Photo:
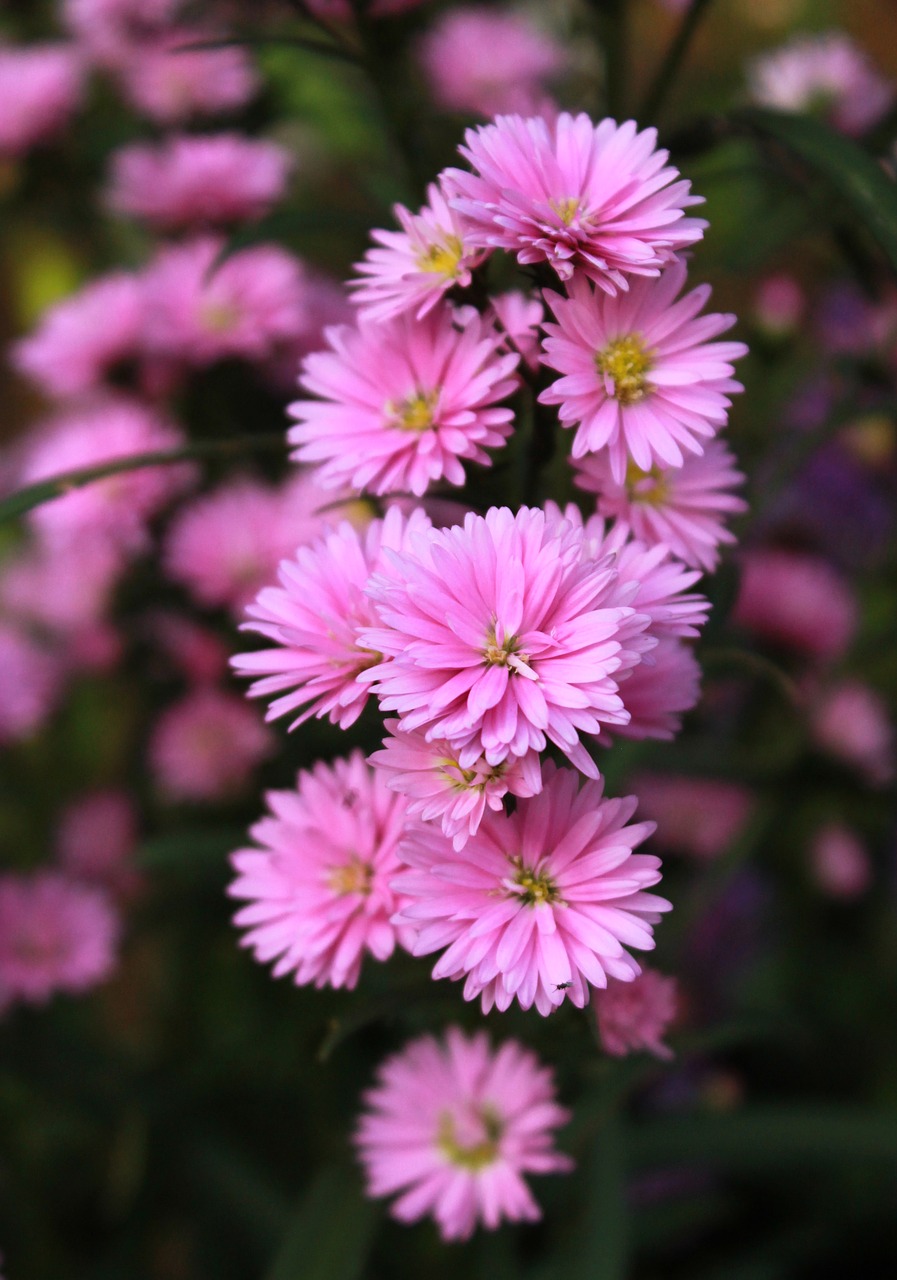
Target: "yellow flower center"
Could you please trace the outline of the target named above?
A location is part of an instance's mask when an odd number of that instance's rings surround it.
[[[570,226],[577,216],[580,210],[580,199],[573,196],[565,199],[556,201],[551,201],[551,206],[565,226]]]
[[[210,302],[203,307],[201,313],[202,324],[207,331],[214,334],[224,334],[233,328],[241,317],[237,308],[231,304],[220,302]]]
[[[504,629],[495,620],[488,629],[483,654],[487,666],[503,666],[512,668],[510,674],[519,673],[522,666],[529,667],[528,655],[519,653],[520,643],[518,636],[505,637]]]
[[[482,1129],[483,1137],[476,1142],[466,1142],[459,1139],[455,1120],[451,1113],[445,1111],[440,1118],[437,1139],[438,1146],[443,1155],[453,1164],[472,1172],[477,1172],[495,1161],[499,1153],[499,1143],[504,1127],[500,1118],[491,1107],[485,1106],[475,1112],[476,1127]]]
[[[655,465],[647,472],[630,461],[627,467],[625,486],[628,500],[657,507],[665,505],[669,498],[669,483],[663,471]]]
[[[391,401],[386,404],[386,411],[391,425],[406,431],[421,433],[432,428],[434,424],[434,413],[439,397],[439,388],[431,392],[417,391],[399,402]]]
[[[463,252],[462,240],[453,235],[447,235],[441,242],[431,244],[426,250],[418,253],[416,259],[418,269],[423,272],[440,275],[450,279],[456,277]]]
[[[522,893],[518,895],[527,905],[534,906],[544,903],[561,903],[560,894],[553,880],[547,873],[536,868],[524,867],[521,856],[517,855],[509,859],[515,869],[512,878],[514,884],[520,887]]]
[[[437,762],[440,774],[455,791],[463,792],[471,789],[482,792],[488,783],[501,777],[505,769],[505,762],[489,768],[488,774],[480,772],[476,769],[463,769],[458,760],[449,756],[443,756]]]
[[[371,867],[354,854],[348,863],[342,866],[331,869],[327,878],[328,887],[335,893],[342,895],[353,893],[366,896],[370,893],[372,874]]]
[[[645,377],[652,365],[652,353],[646,350],[638,334],[631,334],[612,341],[595,355],[595,365],[600,374],[611,379],[614,385],[612,394],[621,404],[628,405],[640,401],[652,390]]]

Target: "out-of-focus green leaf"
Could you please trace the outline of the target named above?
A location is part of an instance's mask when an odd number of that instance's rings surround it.
[[[221,864],[228,854],[245,841],[245,830],[234,828],[191,828],[151,839],[143,843],[135,857],[140,866],[155,872],[177,870],[187,870]]]
[[[355,1280],[363,1273],[376,1222],[376,1208],[363,1198],[358,1182],[342,1167],[334,1165],[322,1170],[300,1202],[280,1248],[264,1280]]]
[[[734,117],[736,126],[759,138],[771,140],[781,145],[840,196],[853,214],[875,239],[897,272],[897,185],[888,178],[876,160],[864,152],[858,145],[819,122],[807,116],[756,108],[746,108]]]
[[[623,1124],[617,1116],[611,1116],[597,1136],[583,1172],[587,1189],[582,1229],[577,1238],[567,1273],[571,1280],[625,1280],[629,1274],[629,1225],[625,1191],[625,1157]]]

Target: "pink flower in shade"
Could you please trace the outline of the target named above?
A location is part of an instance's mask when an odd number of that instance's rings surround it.
[[[169,527],[164,550],[164,567],[168,577],[184,585],[197,602],[206,607],[225,607],[241,618],[246,607],[266,584],[276,578],[278,565],[300,545],[307,544],[323,531],[325,519],[315,512],[323,497],[310,476],[304,475],[287,488],[276,488],[249,476],[236,477],[182,508]]]
[[[427,85],[437,105],[449,111],[472,112],[486,117],[509,112],[528,113],[541,100],[544,82],[564,71],[570,61],[567,51],[523,14],[475,6],[444,11],[419,43],[418,53]]]
[[[429,1035],[413,1041],[381,1064],[374,1086],[364,1094],[365,1106],[354,1139],[366,1177],[368,1194],[374,1198],[401,1193],[390,1209],[393,1217],[406,1224],[433,1215],[444,1241],[469,1239],[478,1223],[493,1231],[504,1221],[535,1221],[542,1215],[522,1175],[568,1172],[573,1161],[555,1150],[553,1131],[568,1122],[570,1114],[557,1104],[553,1075],[530,1051],[511,1039],[494,1051],[483,1031],[469,1037],[453,1026],[440,1041]]]
[[[112,66],[119,64],[132,50],[168,27],[183,4],[183,0],[62,0],[61,6],[63,23],[91,57]]]
[[[74,47],[61,44],[32,44],[19,48],[0,44],[0,157],[21,156],[36,145],[52,139],[64,128],[79,105],[83,90],[81,61]]]
[[[313,715],[348,729],[362,712],[370,691],[357,677],[383,657],[360,641],[360,631],[376,622],[376,614],[364,591],[371,574],[382,565],[386,549],[397,550],[420,538],[430,522],[421,510],[407,518],[395,507],[381,520],[373,520],[363,535],[346,521],[280,565],[280,586],[265,588],[247,611],[251,621],[244,626],[274,641],[277,647],[239,655],[232,662],[239,674],[256,678],[249,696],[264,697],[277,693],[268,710],[268,720],[298,711],[292,729]]]
[[[304,362],[300,384],[319,399],[296,401],[289,410],[299,421],[287,434],[299,461],[319,465],[318,481],[327,488],[351,487],[379,494],[406,489],[418,496],[440,478],[459,486],[466,480],[462,459],[490,465],[486,448],[501,446],[511,432],[512,409],[498,405],[516,389],[516,354],[498,354],[499,337],[494,329],[473,315],[459,329],[447,304],[416,321],[404,315],[381,324],[361,319],[357,327],[332,328],[327,334],[331,350],[310,355]]]
[[[872,786],[885,786],[895,778],[895,733],[884,702],[872,689],[860,681],[846,680],[827,689],[814,708],[811,717],[811,732],[816,743],[834,756],[855,766]]]
[[[630,717],[627,723],[613,726],[608,746],[617,737],[633,740],[671,740],[680,732],[683,715],[696,706],[700,695],[701,668],[690,647],[675,639],[661,637],[657,646],[629,675],[620,688],[624,706]]]
[[[664,167],[668,152],[655,150],[656,130],[606,119],[596,125],[584,114],[561,113],[551,126],[540,117],[502,116],[493,123],[467,132],[461,152],[476,172],[448,169],[443,179],[467,227],[470,244],[514,252],[522,264],[549,262],[562,280],[569,280],[575,271],[583,273],[610,294],[627,289],[630,274],[656,276],[680,251],[701,238],[705,222],[684,216],[684,209],[698,201],[673,167]]]
[[[752,307],[754,322],[769,335],[776,338],[787,337],[795,333],[806,312],[807,300],[804,289],[792,275],[782,272],[765,277],[758,285],[754,293]]]
[[[491,767],[482,756],[467,768],[461,768],[449,743],[438,740],[430,741],[420,732],[401,732],[397,720],[386,720],[386,727],[390,732],[381,749],[368,758],[382,774],[387,786],[406,797],[408,817],[418,817],[425,822],[439,820],[443,833],[459,851],[478,829],[487,808],[496,812],[503,809],[503,796],[509,793],[521,798],[537,794],[542,784],[539,758],[536,752]]]
[[[851,587],[827,561],[813,554],[776,548],[757,548],[744,554],[739,592],[731,619],[765,641],[823,661],[834,661],[846,652],[855,634],[857,623],[857,603]]]
[[[518,802],[514,814],[488,812],[461,852],[432,824],[410,822],[398,856],[411,869],[395,878],[394,887],[409,899],[397,918],[417,931],[412,954],[425,955],[447,948],[434,967],[433,978],[465,979],[464,999],[481,998],[483,1011],[507,1009],[515,998],[524,1010],[534,1005],[545,1016],[567,999],[581,1009],[588,1001],[589,986],[605,987],[609,977],[630,981],[640,969],[625,947],[649,950],[654,946],[652,927],[671,904],[646,890],[660,881],[660,859],[632,852],[654,829],[652,822],[626,825],[636,809],[636,799],[605,799],[602,782],[586,780],[580,790],[576,772],[544,764],[541,794]]]
[[[870,886],[872,871],[868,851],[852,829],[840,822],[830,822],[819,829],[814,836],[809,852],[810,871],[819,889],[831,898],[847,901],[860,897]]]
[[[348,757],[298,773],[296,790],[272,792],[266,797],[272,814],[261,819],[249,832],[260,847],[234,852],[231,861],[238,875],[229,888],[229,895],[247,902],[233,919],[236,925],[247,930],[241,940],[262,964],[274,961],[273,976],[293,973],[296,985],[355,987],[366,951],[382,962],[409,939],[410,931],[391,922],[400,900],[389,884],[399,865],[395,851],[405,823],[405,801],[386,787],[380,775],[366,764],[361,751],[355,751]]]
[[[430,184],[427,190],[428,202],[416,215],[398,203],[393,209],[402,231],[375,230],[371,235],[376,244],[355,267],[362,278],[350,283],[354,301],[366,319],[385,320],[408,311],[420,319],[432,309],[447,290],[456,286],[466,288],[471,282],[472,271],[487,257],[487,251],[471,249],[465,242],[465,233],[458,215],[451,209],[438,185]]]
[[[0,621],[0,746],[29,737],[50,714],[60,691],[62,676],[62,665],[58,657],[32,640],[24,631]]]
[[[388,659],[361,676],[374,687],[383,710],[398,712],[402,731],[422,730],[427,738],[451,741],[461,766],[469,769],[483,754],[489,766],[545,749],[547,739],[555,743],[581,771],[595,776],[595,767],[579,736],[599,733],[602,725],[626,721],[617,682],[656,641],[642,634],[651,619],[630,607],[631,589],[619,589],[611,559],[589,559],[581,527],[537,509],[491,508],[485,517],[469,514],[462,525],[419,536],[404,553],[388,556],[388,572],[374,575],[367,590],[384,624],[361,632],[360,644]]]
[[[539,346],[540,328],[544,318],[544,308],[540,301],[520,291],[509,291],[490,298],[491,310],[497,319],[499,329],[504,332],[509,349],[518,351],[526,365],[534,371],[538,368],[540,350]]]
[[[742,785],[712,778],[644,772],[632,777],[631,786],[638,796],[641,811],[657,823],[656,846],[702,860],[709,860],[723,853],[741,835],[754,812],[756,798]]]
[[[229,648],[218,634],[188,618],[166,610],[151,613],[146,619],[144,635],[154,649],[166,658],[173,670],[183,677],[192,685],[217,684],[228,671]]]
[[[712,573],[719,561],[719,547],[737,541],[725,525],[726,517],[746,511],[747,503],[731,491],[744,483],[744,475],[736,468],[735,459],[720,439],[708,440],[701,455],[685,457],[681,468],[653,466],[648,472],[629,462],[623,480],[614,480],[608,452],[590,453],[577,460],[575,482],[580,488],[597,494],[597,514],[626,525],[636,537],[649,546],[662,543],[686,565]]]
[[[674,1053],[661,1040],[678,1013],[678,985],[675,978],[667,977],[652,969],[646,968],[630,982],[611,981],[606,988],[594,994],[593,1001],[602,1047],[610,1056],[623,1057],[634,1051],[645,1050],[664,1060],[672,1059]]]
[[[141,279],[123,271],[94,279],[78,292],[53,306],[45,312],[35,332],[13,345],[11,355],[13,365],[49,396],[60,398],[76,396],[95,389],[118,367],[137,358],[141,347],[144,306]]]
[[[145,273],[145,342],[148,352],[177,366],[203,367],[229,357],[264,363],[275,358],[284,344],[295,342],[309,324],[301,263],[279,246],[259,245],[222,257],[225,243],[211,236],[162,248]]]
[[[705,442],[725,424],[731,395],[744,389],[732,377],[732,361],[747,353],[743,343],[710,341],[734,324],[734,316],[713,313],[698,317],[710,294],[709,286],[701,286],[676,301],[687,277],[684,263],[676,262],[657,280],[637,280],[627,293],[612,297],[597,291],[581,278],[572,282],[568,299],[548,290],[545,295],[558,323],[545,325],[544,363],[564,375],[540,395],[540,402],[559,406],[558,416],[564,427],[577,427],[571,452],[575,459],[606,448],[612,478],[621,485],[631,463],[648,472],[654,467],[682,467],[685,453],[702,454]]]
[[[116,897],[127,898],[132,896],[139,887],[141,878],[132,857],[137,843],[137,817],[133,803],[125,792],[109,788],[85,793],[69,804],[63,811],[56,834],[56,854],[62,868],[74,878],[104,887]]]
[[[272,752],[274,744],[271,733],[258,719],[252,708],[238,696],[212,687],[200,686],[167,708],[156,721],[148,748],[149,763],[158,789],[171,801],[214,802],[228,799],[246,788],[253,770]]]
[[[146,523],[163,505],[193,481],[194,469],[186,465],[143,466],[85,484],[35,508],[29,515],[32,526],[42,537],[56,544],[100,536],[127,551],[140,550],[146,541]],[[34,438],[24,465],[21,481],[25,485],[72,470],[155,452],[173,450],[184,443],[180,432],[156,412],[136,402],[111,400],[73,411],[50,422]]]
[[[185,27],[169,29],[155,38],[136,45],[122,60],[117,69],[123,93],[134,109],[162,125],[176,125],[198,116],[207,117],[239,110],[254,97],[258,89],[258,80],[245,49],[235,46],[197,48],[201,44],[211,45],[220,38],[220,32]]]
[[[0,605],[15,618],[66,642],[69,658],[72,645],[78,646],[79,639],[103,628],[110,610],[112,593],[125,568],[125,558],[120,549],[104,537],[84,537],[58,545],[33,544],[24,548],[4,564],[0,576]]]
[[[214,135],[177,136],[158,144],[132,144],[113,153],[110,185],[105,202],[115,211],[137,217],[159,232],[193,227],[254,220],[266,214],[283,195],[292,161],[289,151],[274,143],[252,139],[233,132]]]
[[[82,993],[107,979],[116,963],[120,921],[103,891],[77,882],[59,873],[46,871],[29,876],[7,874],[0,877],[0,988],[8,998],[34,1004],[45,1003],[55,992]]]
[[[861,134],[881,117],[894,100],[894,86],[875,69],[867,56],[844,32],[835,30],[816,34],[798,33],[788,44],[752,59],[747,68],[749,95],[755,103],[786,111],[819,112],[836,128],[850,135]]]

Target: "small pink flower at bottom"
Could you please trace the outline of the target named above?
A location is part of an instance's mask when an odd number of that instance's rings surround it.
[[[238,876],[229,888],[230,896],[247,901],[234,918],[235,925],[247,929],[242,941],[262,964],[274,960],[274,977],[293,972],[295,983],[355,987],[365,951],[382,961],[391,955],[397,942],[405,946],[411,932],[390,922],[400,902],[389,882],[399,867],[396,850],[405,822],[405,799],[389,790],[378,773],[366,764],[360,750],[349,756],[299,773],[296,790],[268,793],[271,815],[263,818],[249,832],[260,847],[238,850],[231,859]]]
[[[644,969],[631,983],[610,982],[606,989],[595,992],[593,1001],[602,1047],[611,1056],[625,1056],[634,1051],[646,1050],[662,1059],[672,1059],[673,1053],[661,1040],[678,1011],[678,993],[676,980],[651,969]]]
[[[80,883],[56,872],[42,872],[29,876],[10,874],[0,877],[0,990],[7,998],[36,1004],[45,1002],[56,991],[80,993],[107,979],[115,964],[120,920],[103,891]]]
[[[488,812],[462,851],[456,851],[434,824],[411,823],[398,855],[410,869],[395,879],[394,887],[410,899],[397,918],[418,930],[412,953],[422,956],[447,948],[433,969],[434,978],[466,979],[464,995],[469,1001],[481,995],[484,1013],[496,1006],[503,1011],[516,999],[524,1010],[534,1005],[543,1016],[568,999],[579,1008],[587,1004],[589,985],[604,987],[610,977],[630,981],[640,970],[625,948],[653,949],[652,927],[671,904],[646,890],[661,880],[659,859],[632,852],[653,830],[653,823],[627,824],[635,811],[636,799],[606,799],[601,781],[588,781],[578,790],[578,774],[548,763],[543,767],[543,791],[533,798],[521,800],[513,814]]]
[[[224,800],[245,787],[254,768],[272,752],[273,737],[251,707],[235,694],[209,687],[199,687],[165,710],[156,722],[149,745],[149,760],[157,787],[170,800],[208,802]]]
[[[494,1231],[502,1221],[535,1221],[542,1215],[522,1175],[570,1171],[573,1162],[554,1148],[553,1130],[569,1121],[569,1113],[557,1104],[552,1074],[530,1051],[514,1041],[505,1041],[494,1051],[483,1032],[467,1038],[458,1028],[450,1028],[442,1041],[425,1035],[382,1063],[375,1085],[364,1095],[365,1106],[354,1139],[366,1176],[368,1194],[377,1197],[399,1194],[390,1211],[400,1222],[409,1223],[428,1215],[434,1216],[444,1241],[469,1239],[478,1223]]]

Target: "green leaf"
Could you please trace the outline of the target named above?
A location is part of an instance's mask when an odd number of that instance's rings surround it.
[[[753,137],[772,141],[782,146],[815,176],[822,179],[835,195],[840,196],[853,214],[877,242],[897,272],[897,184],[887,176],[877,161],[853,142],[811,117],[757,108],[749,108],[738,112],[733,118],[734,125]]]
[[[158,836],[144,842],[135,858],[141,867],[154,872],[168,872],[172,870],[188,874],[207,867],[223,865],[227,855],[245,842],[246,836],[244,829],[232,828],[194,828]]]
[[[363,1273],[374,1231],[377,1216],[375,1207],[363,1197],[357,1179],[341,1166],[331,1165],[321,1171],[299,1203],[279,1250],[265,1280],[355,1280]]]

